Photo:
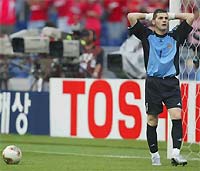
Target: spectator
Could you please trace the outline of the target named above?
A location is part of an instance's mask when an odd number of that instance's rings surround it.
[[[82,53],[81,57],[80,70],[80,77],[85,77],[100,78],[102,77],[103,61],[104,50],[100,47],[101,46],[95,45],[96,37],[94,30],[83,30],[81,37],[83,38],[81,39],[85,41],[85,45],[83,45]]]
[[[12,77],[19,78],[28,78],[28,77],[30,73],[31,63],[30,59],[23,59],[19,57],[17,57],[11,60],[10,61],[8,68],[9,72],[9,75],[12,79]]]
[[[71,32],[71,31],[70,27],[68,23],[69,23],[69,15],[70,11],[73,1],[74,0],[53,0],[53,4],[55,7],[57,11],[58,20],[57,21],[57,26],[61,31],[70,32]]]
[[[105,0],[104,3],[105,12],[107,13],[107,31],[108,45],[111,46],[119,46],[124,40],[124,36],[127,29],[127,21],[124,17],[126,12],[127,12],[127,0]]]
[[[83,28],[82,17],[84,14],[84,13],[82,9],[84,7],[84,3],[83,0],[73,0],[72,3],[72,4],[69,9],[69,13],[67,13],[69,20],[68,19],[68,24],[69,24],[72,31],[72,33],[75,29],[75,31],[80,30]]]
[[[29,10],[28,6],[27,1],[21,0],[16,0],[16,21],[17,19],[16,24],[16,32],[22,30],[22,29],[26,29],[27,27],[28,18]]]
[[[148,2],[148,6],[147,4],[148,8],[147,11],[150,12],[152,12],[156,10],[157,9],[163,9],[167,10],[168,8],[168,1],[166,0],[150,0],[146,2]]]
[[[85,13],[84,18],[84,26],[86,29],[90,29],[94,30],[97,38],[95,44],[99,45],[100,44],[101,28],[101,23],[100,19],[102,14],[102,9],[103,11],[101,4],[96,0],[89,0],[85,2],[84,1],[82,8],[82,9],[84,12]]]
[[[8,64],[7,57],[5,56],[0,56],[0,90],[7,90],[8,88],[8,81],[9,77],[8,68]]]
[[[28,26],[29,29],[41,29],[45,24],[48,19],[48,8],[51,2],[51,0],[27,0],[28,3],[30,8],[30,14]]]
[[[16,1],[14,0],[0,0],[0,35],[10,34],[14,32],[16,20],[16,13],[15,9]]]
[[[127,8],[128,12],[139,12],[142,6],[143,8],[145,6],[146,8],[146,3],[145,5],[144,0],[127,0],[127,6],[128,10]]]

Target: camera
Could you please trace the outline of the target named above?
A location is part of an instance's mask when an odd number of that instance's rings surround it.
[[[13,34],[10,36],[13,49],[14,52],[25,53],[43,53],[48,54],[49,52],[49,41],[50,41],[48,37],[41,37],[40,34],[39,30],[24,30],[17,32]]]
[[[49,52],[49,39],[44,37],[45,38],[37,37],[25,37],[23,38],[13,38],[12,41],[13,50],[14,52],[29,53],[43,53],[48,54]]]
[[[1,37],[0,40],[0,55],[13,55],[13,49],[12,44],[11,44],[8,36],[4,37]]]
[[[52,60],[52,62],[51,66],[54,67],[58,68],[59,67],[62,73],[65,77],[70,77],[68,76],[74,77],[75,75],[74,74],[78,72],[79,61],[80,53],[80,37],[76,30],[75,35],[72,34],[74,33],[69,33],[61,32],[59,29],[51,27],[45,27],[41,30],[23,30],[13,34],[10,36],[13,49],[14,52],[16,52],[28,54],[38,54],[42,59],[42,56],[46,58],[48,58]],[[52,68],[53,71],[56,68]]]

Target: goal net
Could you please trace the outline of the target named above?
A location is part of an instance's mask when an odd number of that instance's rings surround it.
[[[182,154],[189,160],[200,160],[200,68],[199,64],[200,54],[200,14],[199,16],[200,10],[200,0],[169,0],[169,11],[177,13],[178,12],[191,12],[195,14],[195,20],[193,23],[193,30],[189,36],[187,41],[183,45],[180,49],[180,73],[181,87],[183,107],[182,114],[183,133],[183,137]],[[168,119],[168,145],[167,158],[171,158],[172,143],[171,136],[171,121],[172,120]],[[174,21],[170,25],[170,29],[177,25],[179,21]]]

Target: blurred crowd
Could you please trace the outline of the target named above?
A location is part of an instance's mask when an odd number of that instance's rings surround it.
[[[63,31],[67,32],[71,32],[75,29],[81,29],[85,28],[94,30],[97,37],[96,43],[106,46],[119,46],[127,37],[127,24],[126,14],[131,11],[132,12],[140,11],[153,12],[157,8],[168,9],[168,0],[0,0],[0,34],[9,34],[20,30],[26,28],[40,28],[44,27],[47,22],[53,24]]]
[[[60,30],[60,31],[72,34],[77,32],[81,32],[81,39],[84,40],[84,46],[82,43],[82,52],[80,57],[81,61],[78,70],[78,75],[73,75],[72,77],[102,78],[104,58],[105,54],[102,46],[107,47],[119,47],[128,37],[127,28],[129,24],[126,17],[128,12],[152,12],[158,8],[169,10],[169,0],[0,0],[0,38],[1,38],[24,29],[37,29],[42,30],[45,26],[49,26]],[[31,78],[30,89],[31,91],[36,84],[42,84],[46,81],[48,83],[50,77],[68,77],[69,75],[66,76],[65,68],[58,59],[44,59],[44,56],[32,54],[29,54],[29,57],[22,58],[18,57],[9,61],[2,55],[0,55],[0,89],[2,89],[2,81],[6,82],[4,88],[7,89],[7,81],[11,78]],[[200,80],[199,57],[200,59],[200,19],[199,14],[200,4],[200,0],[181,0],[182,4],[182,11],[187,12],[193,12],[195,15],[195,20],[193,24],[193,30],[189,36],[188,40],[184,46],[186,50],[181,50],[180,64],[181,70],[180,79]],[[193,52],[188,53],[188,49]],[[48,91],[48,85],[46,89]],[[39,89],[41,90],[41,85]]]

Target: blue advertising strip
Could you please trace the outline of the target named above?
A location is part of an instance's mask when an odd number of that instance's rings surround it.
[[[0,92],[0,123],[1,133],[15,133],[23,135],[23,134],[44,135],[49,135],[49,93],[47,92],[19,92],[12,91],[8,92]]]

